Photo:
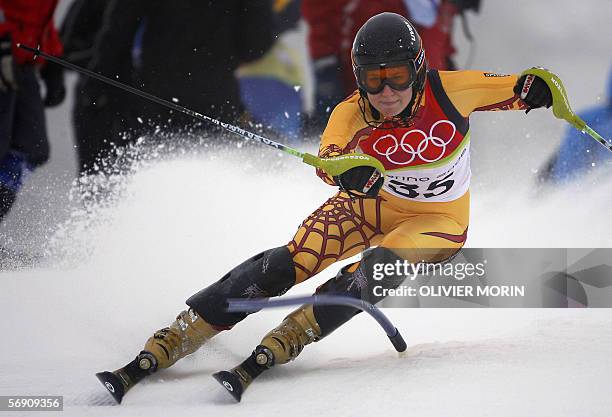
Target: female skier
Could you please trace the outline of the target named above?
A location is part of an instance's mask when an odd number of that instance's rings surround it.
[[[335,108],[321,139],[319,156],[323,158],[355,152],[371,155],[384,165],[386,176],[371,166],[359,166],[333,178],[318,172],[324,181],[341,189],[306,218],[289,244],[262,252],[240,264],[215,283],[195,294],[185,302],[190,308],[181,312],[170,326],[157,331],[146,343],[142,352],[129,364],[113,372],[104,372],[97,375],[119,402],[129,388],[146,376],[195,351],[219,332],[230,329],[249,314],[226,312],[228,298],[277,297],[338,261],[362,252],[361,260],[344,267],[338,274],[317,289],[317,294],[340,294],[376,303],[382,299],[371,291],[373,265],[400,260],[434,262],[444,261],[457,252],[466,242],[469,221],[470,149],[469,115],[475,111],[530,109],[552,105],[552,95],[545,81],[531,75],[522,77],[477,71],[439,71],[428,68],[420,36],[408,20],[394,13],[382,13],[369,19],[357,33],[352,50],[352,58],[358,90]],[[252,380],[270,367],[294,360],[307,344],[324,338],[360,311],[352,307],[304,305],[287,316],[281,324],[266,335],[248,358],[236,368],[214,375],[238,399]],[[403,279],[389,279],[375,282],[387,288],[396,288]]]

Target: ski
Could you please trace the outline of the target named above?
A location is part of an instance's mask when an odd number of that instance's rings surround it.
[[[231,371],[221,371],[213,374],[213,378],[218,381],[237,402],[240,402],[243,394],[246,389],[252,380],[250,381],[241,377],[239,373],[233,370]]]
[[[238,403],[240,402],[243,394],[253,381],[257,377],[266,370],[271,368],[274,364],[274,356],[270,350],[264,346],[259,345],[246,360],[239,365],[229,371],[221,371],[212,375]]]
[[[112,372],[106,371],[96,373],[96,376],[119,405],[123,398],[128,391],[134,386],[148,375],[152,374],[157,369],[157,361],[150,352],[142,351],[134,360],[123,367]]]
[[[131,384],[130,381],[122,378],[119,373],[104,371],[105,372],[96,373],[96,376],[100,382],[101,382],[117,403],[120,404],[125,394],[134,384]]]

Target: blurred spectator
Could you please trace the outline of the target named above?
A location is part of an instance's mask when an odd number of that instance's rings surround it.
[[[84,67],[88,66],[93,56],[93,48],[96,37],[102,25],[106,8],[110,4],[110,0],[74,0],[70,5],[66,13],[60,28],[60,35],[64,48],[64,57],[70,62],[79,66]]]
[[[110,151],[113,142],[120,142],[122,134],[128,130],[128,105],[133,100],[132,95],[115,87],[99,83],[92,83],[87,75],[79,75],[76,88],[72,114],[79,168],[81,172],[88,172],[93,168],[100,155]],[[102,28],[111,0],[74,0],[70,6],[62,23],[60,33],[64,47],[64,53],[67,60],[83,67],[92,67],[95,41]],[[113,74],[125,82],[130,82],[134,64],[130,59],[118,63]]]
[[[454,18],[458,14],[470,9],[478,11],[481,0],[303,0],[302,13],[309,26],[309,48],[314,70],[315,88],[315,108],[312,122],[314,130],[321,130],[325,124],[331,110],[342,100],[353,92],[356,88],[350,55],[353,40],[357,31],[371,16],[386,11],[400,14],[408,18],[416,27],[423,40],[429,67],[444,70],[456,69],[451,56],[456,52],[451,40]]]
[[[566,183],[598,167],[605,162],[612,163],[611,153],[589,136],[580,132],[572,126],[568,126],[566,134],[562,141],[559,149],[551,157],[541,172],[539,177],[540,181],[556,184]],[[607,101],[603,104],[586,110],[578,114],[588,125],[610,142],[612,138],[612,69],[608,78],[607,92]]]
[[[159,0],[133,0],[127,1],[112,0],[106,11],[102,28],[97,38],[90,68],[99,73],[137,87],[147,92],[212,117],[233,122],[243,115],[245,109],[240,99],[239,86],[234,73],[240,64],[260,58],[271,46],[274,40],[274,32],[271,0],[230,0],[218,1],[182,0],[175,2]],[[122,131],[130,128],[140,134],[159,127],[174,131],[189,130],[195,124],[194,119],[133,95],[118,95],[96,79],[83,79],[78,86],[82,107],[90,109],[90,113],[111,111],[121,106],[117,120],[122,124]],[[133,138],[113,136],[95,145],[102,150],[112,141],[120,145]],[[87,131],[82,136],[86,142]]]
[[[249,114],[255,122],[262,124],[291,144],[296,144],[301,141],[302,109],[302,101],[301,86],[304,82],[303,63],[299,52],[290,47],[287,42],[287,35],[296,28],[300,17],[299,9],[301,1],[295,0],[275,0],[274,5],[275,18],[279,36],[271,50],[259,60],[241,67],[238,72],[240,84],[241,97]]]
[[[17,47],[17,42],[33,47],[39,46],[49,54],[57,56],[62,55],[62,46],[53,23],[53,16],[58,0],[0,0],[0,221],[8,213],[24,180],[26,174],[46,162],[49,157],[49,144],[47,136],[44,106],[56,106],[64,100],[65,92],[62,73],[53,65],[47,65],[43,59],[33,59],[33,54]],[[37,73],[39,69],[46,90],[44,98],[42,98]]]

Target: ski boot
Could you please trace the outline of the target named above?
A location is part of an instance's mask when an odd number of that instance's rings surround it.
[[[317,340],[322,333],[314,317],[312,305],[306,305],[289,314],[279,326],[268,333],[247,359],[239,365],[229,371],[216,372],[213,376],[228,392],[235,400],[239,402],[246,388],[262,373],[276,364],[283,364],[293,360],[300,354],[305,345]]]
[[[172,324],[155,332],[153,336],[148,339],[142,352],[131,362],[125,366],[113,372],[103,372],[96,374],[98,378],[111,394],[119,404],[126,392],[145,377],[153,373],[158,369],[168,368],[180,359],[196,351],[208,340],[220,332],[204,320],[192,309],[180,313]]]

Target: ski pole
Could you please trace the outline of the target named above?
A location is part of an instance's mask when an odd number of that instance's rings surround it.
[[[568,96],[561,80],[558,76],[543,68],[535,67],[522,72],[520,76],[527,75],[532,75],[537,76],[545,81],[550,89],[553,99],[553,113],[555,117],[566,121],[580,131],[589,135],[608,150],[612,152],[612,143],[604,138],[589,126],[574,112],[570,106]]]
[[[346,296],[330,295],[316,295],[312,296],[290,297],[279,299],[228,299],[227,312],[251,312],[265,308],[299,305],[303,304],[324,305],[341,305],[354,307],[367,313],[375,319],[383,328],[394,347],[399,352],[403,352],[407,349],[407,345],[399,331],[384,314],[381,310],[366,301]]]
[[[302,152],[254,133],[210,117],[185,107],[158,97],[151,94],[74,64],[60,58],[49,55],[38,48],[33,48],[23,44],[17,44],[18,47],[33,53],[36,57],[40,56],[51,62],[106,83],[144,98],[171,109],[188,115],[199,120],[214,124],[247,140],[253,140],[291,155],[301,158],[304,163],[321,169],[331,176],[337,176],[356,166],[371,166],[380,171],[384,176],[385,170],[381,162],[369,155],[356,153],[321,159],[314,155]]]

